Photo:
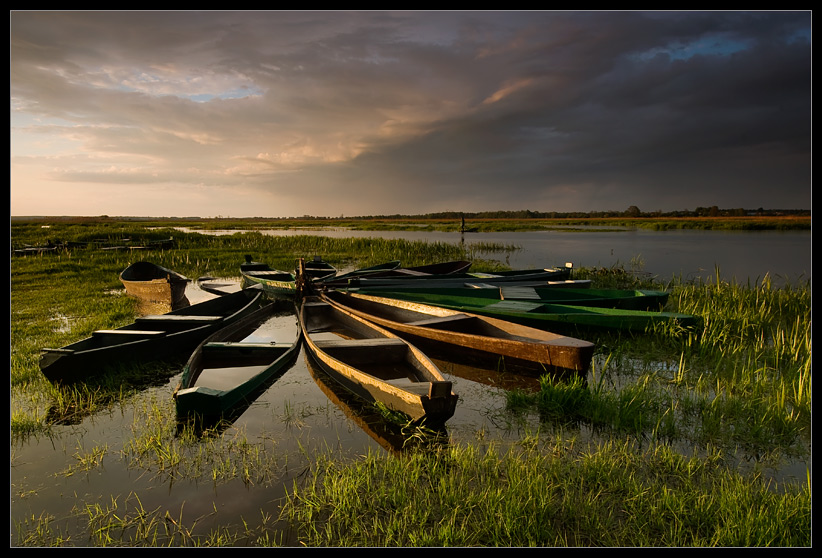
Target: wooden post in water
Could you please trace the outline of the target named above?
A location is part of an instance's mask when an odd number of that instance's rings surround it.
[[[305,275],[305,262],[303,258],[299,258],[297,261],[296,278],[296,296],[301,299],[306,293],[306,287],[307,287]]]

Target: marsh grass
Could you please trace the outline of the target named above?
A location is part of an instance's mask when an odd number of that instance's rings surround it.
[[[483,452],[472,446],[458,445],[436,453],[416,453],[405,459],[387,460],[371,453],[354,462],[319,459],[310,477],[292,489],[282,514],[296,528],[303,546],[455,546],[510,547],[541,546],[646,546],[663,547],[736,546],[803,546],[810,540],[810,486],[788,487],[781,493],[764,481],[747,479],[723,466],[721,456],[685,457],[665,445],[652,445],[643,449],[629,442],[582,447],[573,439],[555,439],[547,444],[540,440],[503,450],[492,447]]]
[[[642,335],[595,334],[595,362],[586,384],[543,377],[539,393],[508,392],[506,414],[512,420],[536,419],[539,434],[525,433],[514,447],[498,446],[478,431],[476,445],[417,444],[399,457],[372,453],[358,458],[341,458],[336,452],[302,448],[298,456],[280,456],[275,439],[249,440],[242,428],[219,426],[207,433],[178,428],[171,398],[159,398],[148,388],[168,381],[175,367],[117,371],[94,382],[66,388],[51,386],[36,367],[40,347],[59,347],[89,335],[95,329],[117,327],[133,321],[136,302],[122,294],[117,274],[135,259],[148,259],[187,275],[235,276],[245,253],[274,267],[291,268],[296,257],[318,254],[335,265],[368,265],[399,258],[408,266],[450,259],[473,259],[479,271],[500,265],[480,260],[483,251],[499,251],[500,247],[306,236],[274,237],[251,232],[214,236],[174,232],[178,248],[134,253],[80,249],[11,260],[10,381],[12,446],[120,405],[134,410],[133,427],[116,450],[104,445],[78,448],[64,476],[92,471],[111,458],[157,480],[268,487],[279,483],[286,469],[302,468],[278,518],[261,509],[257,520],[205,530],[199,527],[205,518],[185,519],[183,513],[144,508],[138,493],[77,507],[70,519],[41,514],[14,521],[19,546],[273,546],[278,544],[324,546],[810,546],[810,482],[777,484],[754,469],[746,473],[734,469],[742,457],[777,463],[809,453],[812,398],[810,283],[774,288],[769,278],[743,285],[723,281],[718,271],[713,281],[659,283],[620,268],[577,270],[577,278],[591,277],[602,288],[661,288],[672,292],[666,310],[702,315],[705,327],[698,333],[659,328]],[[13,243],[36,244],[46,236],[68,240],[171,235],[169,230],[149,231],[137,225],[93,225],[12,226]],[[299,428],[303,411],[287,407],[280,419]],[[428,439],[432,433],[399,426],[412,438]],[[583,431],[595,434],[583,443],[573,433]],[[66,520],[81,525],[68,531]]]
[[[79,472],[87,472],[101,465],[105,456],[108,452],[108,447],[106,443],[102,447],[98,446],[93,447],[90,451],[86,451],[81,447],[73,456],[76,463],[59,474],[67,476],[73,475]]]
[[[714,282],[674,284],[668,310],[703,316],[704,326],[700,332],[683,335],[657,328],[637,337],[604,334],[596,338],[597,348],[591,385],[542,377],[542,390],[537,394],[508,393],[508,403],[511,410],[536,409],[544,420],[569,421],[658,440],[686,440],[692,443],[742,447],[745,452],[759,456],[775,449],[790,454],[803,453],[811,418],[811,381],[810,284],[774,289],[768,277],[757,285],[742,285],[722,281],[718,272]],[[634,278],[621,278],[629,284],[644,285]],[[619,377],[619,387],[608,381]],[[605,363],[598,372],[596,363]]]

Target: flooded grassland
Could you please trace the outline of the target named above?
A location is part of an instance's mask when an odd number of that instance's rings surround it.
[[[435,361],[460,397],[455,414],[440,431],[417,428],[351,396],[323,375],[305,352],[242,411],[205,432],[177,424],[171,394],[181,375],[181,362],[120,370],[69,388],[52,386],[37,368],[40,347],[60,347],[100,330],[129,324],[139,312],[136,301],[124,295],[117,274],[136,258],[147,259],[192,278],[205,275],[234,278],[245,253],[285,270],[298,258],[319,254],[342,270],[401,258],[406,266],[453,259],[472,259],[478,272],[500,266],[488,253],[517,252],[516,247],[396,240],[302,236],[279,237],[249,233],[220,236],[175,232],[175,247],[142,251],[81,249],[14,258],[11,263],[10,446],[10,546],[95,546],[811,546],[811,375],[810,282],[775,286],[766,279],[749,285],[717,279],[659,283],[627,273],[578,270],[602,287],[665,288],[672,292],[666,310],[703,316],[701,332],[662,328],[639,335],[579,331],[575,335],[597,343],[594,360],[585,384],[508,371],[499,361],[479,366],[445,360]],[[147,230],[127,224],[123,230],[88,231],[88,235],[169,237],[169,230]],[[271,326],[286,333],[296,326],[295,317],[284,311]],[[12,241],[37,243],[33,230],[12,228]],[[187,294],[192,303],[211,296],[191,285]]]

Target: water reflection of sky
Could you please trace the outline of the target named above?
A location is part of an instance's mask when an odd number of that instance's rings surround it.
[[[811,279],[811,231],[746,231],[742,232],[686,230],[652,231],[640,229],[601,232],[592,227],[588,232],[545,231],[468,233],[430,231],[354,231],[343,229],[259,229],[259,233],[280,236],[292,236],[308,234],[337,238],[368,237],[454,243],[495,243],[520,246],[514,253],[491,253],[486,256],[517,269],[563,266],[569,261],[576,267],[622,267],[627,270],[646,272],[663,281],[680,276],[685,280],[715,278],[718,267],[721,279],[758,282],[768,274],[778,283],[785,278],[792,281]],[[184,231],[216,235],[235,234],[236,230],[203,230],[179,228]]]

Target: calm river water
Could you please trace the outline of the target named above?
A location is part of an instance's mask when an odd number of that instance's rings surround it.
[[[777,283],[811,279],[811,235],[809,231],[762,232],[737,232],[690,230],[653,231],[636,229],[598,231],[595,227],[584,231],[556,231],[476,233],[393,231],[307,230],[260,230],[261,233],[282,236],[306,234],[336,237],[370,237],[452,243],[495,243],[521,247],[510,254],[483,255],[503,262],[515,269],[563,266],[569,261],[576,267],[603,267],[622,266],[627,270],[645,271],[664,281],[676,276],[688,279],[715,277],[718,266],[721,279],[758,282],[767,274]],[[238,231],[197,231],[193,229],[182,230],[207,234],[232,234]]]
[[[255,479],[253,483],[212,481],[207,467],[200,476],[189,474],[179,478],[150,461],[138,461],[128,447],[135,435],[145,436],[154,409],[173,415],[172,392],[180,377],[179,371],[170,371],[168,381],[115,408],[96,413],[77,424],[54,427],[52,435],[32,438],[22,443],[11,443],[10,546],[19,546],[17,524],[32,530],[37,518],[50,517],[50,529],[72,539],[73,544],[84,547],[89,511],[97,506],[133,516],[137,509],[158,510],[193,527],[193,533],[203,535],[219,527],[260,524],[261,511],[276,517],[281,497],[311,464],[311,452],[332,450],[344,458],[371,452],[397,452],[402,442],[380,422],[370,423],[361,405],[318,375],[304,348],[295,363],[244,411],[221,435],[224,446],[236,438],[262,445],[268,453],[288,459],[276,479]],[[572,262],[577,266],[612,266],[642,259],[644,270],[662,278],[680,274],[686,278],[713,275],[720,264],[723,277],[757,280],[767,274],[791,279],[811,277],[810,233],[723,233],[694,231],[652,232],[551,232],[541,233],[513,233],[465,234],[464,242],[496,242],[522,246],[506,262],[514,268],[544,267]],[[505,411],[505,389],[516,386],[532,390],[534,381],[441,361],[437,362],[460,398],[455,416],[448,421],[446,435],[450,443],[503,443],[518,440],[524,431],[538,432],[540,422],[515,423]],[[459,233],[383,233],[340,231],[312,232],[308,234],[354,235],[461,242]],[[779,476],[803,478],[810,465],[810,458],[799,462],[774,464]],[[292,313],[276,318],[271,326],[282,333],[282,342],[291,338],[298,322]],[[105,452],[99,465],[87,470],[78,467],[82,458],[97,448]],[[192,285],[187,294],[192,303],[213,296]],[[304,234],[308,231],[274,231],[270,234]],[[739,466],[744,466],[747,458],[742,455]]]

